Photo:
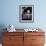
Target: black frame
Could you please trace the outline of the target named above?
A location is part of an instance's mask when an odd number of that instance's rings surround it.
[[[30,22],[34,22],[34,5],[20,5],[19,8],[19,21],[21,22],[25,22],[23,23],[27,22],[25,23]]]

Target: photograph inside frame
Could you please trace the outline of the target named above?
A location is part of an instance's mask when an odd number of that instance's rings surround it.
[[[22,20],[32,20],[32,7],[22,7]]]

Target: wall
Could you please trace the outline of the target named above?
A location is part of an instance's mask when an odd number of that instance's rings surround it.
[[[6,26],[10,24],[12,24],[17,28],[27,28],[31,27],[29,28],[34,27],[39,27],[40,26],[46,28],[46,12],[45,14],[46,10],[46,5],[45,7],[46,1],[42,0],[43,1],[39,0],[29,0],[31,1],[25,0],[19,0],[21,1],[17,0],[1,0],[1,9],[0,22],[0,26],[2,24]],[[34,5],[34,23],[20,23],[19,20],[19,5]]]
[[[0,32],[2,28],[6,27],[10,24],[12,24],[16,27],[14,28],[21,28],[19,29],[23,28],[21,29],[26,28],[38,28],[36,27],[42,28],[46,33],[46,7],[45,3],[46,5],[46,0],[0,0]],[[19,20],[19,5],[34,5],[34,22],[32,23],[20,23]]]

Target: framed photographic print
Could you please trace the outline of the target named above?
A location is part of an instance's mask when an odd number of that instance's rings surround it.
[[[19,21],[22,22],[34,22],[34,5],[20,5],[19,8]]]

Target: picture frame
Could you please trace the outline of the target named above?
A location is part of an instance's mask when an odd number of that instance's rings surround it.
[[[34,22],[34,5],[20,5],[19,8],[19,21],[25,23],[29,23],[27,22],[31,23]]]

